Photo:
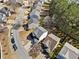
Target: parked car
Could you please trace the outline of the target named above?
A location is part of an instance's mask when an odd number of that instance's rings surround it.
[[[14,51],[18,50],[17,49],[17,47],[15,43],[13,46]]]
[[[24,26],[23,24],[24,30],[28,31],[28,24],[24,24]]]
[[[11,41],[11,43],[14,44],[15,42],[14,38],[12,36]]]

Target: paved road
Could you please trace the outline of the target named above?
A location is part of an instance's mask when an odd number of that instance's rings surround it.
[[[17,50],[16,51],[20,58],[21,59],[32,59],[31,56],[29,56],[28,52],[27,54],[23,47],[20,43],[19,32],[18,30],[14,29],[13,30],[13,34],[14,38],[17,48]],[[22,22],[22,21],[24,14],[24,9],[20,8],[20,11],[18,12],[20,12],[18,16],[15,21],[15,24],[19,24],[17,23],[21,24]]]
[[[20,41],[19,35],[19,31],[17,30],[13,30],[13,34],[15,41],[16,44],[18,49],[16,51],[20,58],[21,59],[32,59],[28,54],[28,52],[27,54],[23,47],[20,43],[19,39]]]

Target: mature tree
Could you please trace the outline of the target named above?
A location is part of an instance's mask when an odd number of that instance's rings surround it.
[[[70,3],[66,0],[52,0],[50,6],[50,16],[53,17],[54,15],[54,19],[53,19],[56,23],[60,30],[68,34],[74,38],[77,39],[79,39],[79,5],[74,2]]]

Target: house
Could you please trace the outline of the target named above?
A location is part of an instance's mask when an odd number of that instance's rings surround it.
[[[32,44],[33,45],[40,42],[41,41],[45,38],[46,38],[47,34],[48,36],[48,31],[42,27],[36,27],[32,33],[28,36],[28,39],[31,40]]]
[[[40,18],[40,11],[36,9],[32,10],[32,12],[30,14],[30,21],[33,23],[38,23],[38,21]]]
[[[64,46],[61,50],[57,56],[57,59],[78,59],[79,57],[79,49],[78,49],[74,47],[70,44],[66,42]]]
[[[47,59],[45,58],[50,59],[49,54],[51,52],[56,48],[59,43],[60,39],[60,38],[51,33],[52,34],[50,34],[43,40],[39,43],[38,44],[34,44],[30,51],[29,52],[30,56],[34,57],[32,58],[35,59]],[[41,31],[40,30],[40,32],[41,32]]]
[[[60,38],[51,33],[52,34],[50,34],[45,38],[43,42],[45,46],[46,45],[48,48],[49,53],[53,51],[57,46],[59,44]]]
[[[37,38],[37,42],[39,42],[43,40],[45,37],[46,39],[47,34],[48,36],[48,31],[42,27],[38,27],[34,30],[33,35]],[[36,39],[35,38],[35,40],[36,40]]]

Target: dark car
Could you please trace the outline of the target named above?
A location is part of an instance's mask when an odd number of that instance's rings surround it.
[[[24,26],[23,24],[24,30],[28,31],[28,24],[24,24]]]
[[[16,44],[13,44],[13,48],[15,52],[17,49],[17,48]]]
[[[15,42],[14,38],[11,38],[11,43],[15,43]]]

